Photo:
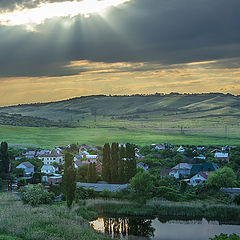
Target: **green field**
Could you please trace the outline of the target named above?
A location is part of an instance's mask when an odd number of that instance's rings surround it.
[[[38,146],[51,148],[57,145],[67,145],[71,143],[102,145],[107,142],[129,142],[141,145],[168,142],[175,145],[183,145],[187,144],[192,145],[232,145],[230,146],[240,145],[240,133],[239,129],[228,129],[228,137],[225,137],[224,129],[220,128],[216,129],[186,129],[183,134],[177,129],[162,130],[157,128],[141,127],[118,128],[114,127],[106,128],[101,127],[85,128],[50,128],[26,127],[0,126],[0,141],[6,141],[11,144],[34,144]]]
[[[141,145],[168,142],[178,145],[224,145],[228,144],[233,146],[240,145],[240,96],[214,93],[216,94],[188,94],[182,95],[178,94],[139,96],[92,96],[76,98],[63,101],[40,104],[31,104],[0,108],[0,113],[2,112],[4,116],[8,116],[10,123],[14,126],[7,126],[6,121],[0,125],[0,141],[6,141],[13,144],[35,144],[42,147],[52,147],[56,145],[67,145],[71,143],[102,145],[106,142],[131,142]],[[19,123],[19,118],[26,119],[17,115],[17,118],[7,114],[21,114],[25,116],[31,117],[31,123],[38,124],[35,126],[41,126],[38,118],[45,118],[61,126],[72,126],[75,128],[33,127],[27,127],[19,126],[22,122]]]

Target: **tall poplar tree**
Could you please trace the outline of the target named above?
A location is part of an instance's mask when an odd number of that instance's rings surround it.
[[[132,144],[127,143],[126,146],[126,166],[125,170],[126,176],[126,181],[129,181],[136,173],[136,165],[135,152],[134,145]]]
[[[73,155],[69,153],[66,153],[65,155],[64,170],[63,183],[65,198],[66,196],[67,206],[70,208],[74,199],[76,187],[76,181],[75,183],[76,174],[73,161]]]
[[[120,150],[119,151],[120,159],[119,157],[118,168],[118,177],[119,183],[124,183],[126,182],[125,169],[125,160],[126,156],[125,151],[125,147],[121,146]]]
[[[114,142],[116,143],[112,143],[111,150],[111,177],[112,177],[111,181],[115,183],[118,182],[118,167],[120,155],[119,154],[119,147],[118,143]]]
[[[1,143],[0,152],[0,173],[5,174],[7,174],[9,171],[9,161],[8,146],[7,142],[3,142]]]
[[[109,182],[111,181],[111,160],[110,151],[110,147],[109,143],[107,143],[104,145],[103,152],[102,168],[102,172],[103,180]]]

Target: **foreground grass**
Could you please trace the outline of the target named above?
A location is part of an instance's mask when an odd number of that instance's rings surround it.
[[[194,145],[225,145],[227,144],[233,146],[240,145],[240,137],[233,135],[229,135],[227,139],[222,135],[223,129],[217,129],[211,132],[207,129],[203,129],[194,131],[187,131],[183,134],[180,133],[178,129],[160,130],[156,128],[142,127],[139,125],[133,126],[131,125],[127,127],[112,127],[110,128],[97,126],[94,128],[53,128],[31,127],[0,126],[0,141],[7,141],[8,143],[21,144],[34,144],[38,146],[51,148],[57,145],[67,145],[70,143],[76,143],[83,144],[83,143],[95,145],[102,145],[107,142],[130,142],[141,145],[163,142],[169,142],[175,145],[181,145],[185,144]]]
[[[13,194],[2,193],[0,196],[0,240],[17,240],[21,239],[28,240],[68,240],[72,239],[81,240],[100,240],[106,239],[106,237],[93,231],[90,227],[87,221],[77,214],[74,210],[70,211],[63,205],[57,205],[48,206],[44,205],[37,207],[32,207],[28,205],[23,205],[22,202],[15,201]]]
[[[240,224],[240,207],[234,205],[212,204],[208,205],[204,203],[181,203],[171,202],[156,200],[149,201],[146,205],[138,204],[134,202],[129,202],[127,201],[123,202],[112,200],[91,200],[87,202],[87,208],[96,211],[101,215],[102,214],[125,216],[143,216],[164,217],[185,218],[194,219],[205,218],[209,220],[225,220],[234,221]]]

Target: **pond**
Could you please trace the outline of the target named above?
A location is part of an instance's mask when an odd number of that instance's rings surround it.
[[[94,229],[98,231],[106,234],[113,238],[126,239],[131,240],[140,239],[144,240],[148,239],[169,240],[207,240],[211,237],[213,237],[222,233],[230,234],[235,233],[240,235],[240,226],[233,223],[229,223],[216,221],[207,221],[206,219],[198,220],[180,220],[160,219],[156,218],[154,219],[134,217],[124,217],[119,218],[105,217],[100,217],[94,221],[90,222],[90,224]]]

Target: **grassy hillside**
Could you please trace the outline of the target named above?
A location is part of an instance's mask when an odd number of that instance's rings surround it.
[[[0,108],[0,112],[4,112],[17,114],[21,113],[22,115],[46,118],[50,120],[70,121],[80,125],[86,124],[89,120],[93,120],[95,114],[97,117],[97,121],[103,118],[106,120],[113,118],[117,119],[151,121],[173,122],[178,121],[199,121],[203,124],[205,120],[210,124],[214,124],[217,122],[223,123],[240,124],[240,102],[239,104],[240,97],[238,96],[219,94],[203,94],[185,95],[175,94],[163,95],[155,94],[157,95],[141,96],[92,96],[76,98],[68,100],[50,103],[22,105],[9,107]]]
[[[22,126],[35,127],[65,127],[69,126],[66,124],[62,124],[62,123],[51,120],[45,119],[46,118],[27,116],[23,116],[20,114],[14,114],[4,113],[0,113],[0,125]]]
[[[227,144],[234,145],[240,145],[240,97],[236,96],[220,94],[203,94],[187,95],[171,94],[162,96],[157,94],[146,96],[92,96],[76,98],[68,100],[50,103],[22,105],[9,107],[0,108],[0,115],[2,111],[9,114],[21,114],[27,116],[28,119],[44,118],[51,122],[57,122],[62,126],[67,125],[75,128],[56,128],[48,126],[50,128],[42,127],[26,127],[0,126],[0,141],[6,140],[10,143],[22,143],[35,144],[39,146],[53,146],[61,144],[67,144],[75,142],[81,143],[102,145],[106,142],[132,142],[142,145],[152,143],[169,142],[180,145],[182,144],[211,145],[216,144],[223,145]]]

